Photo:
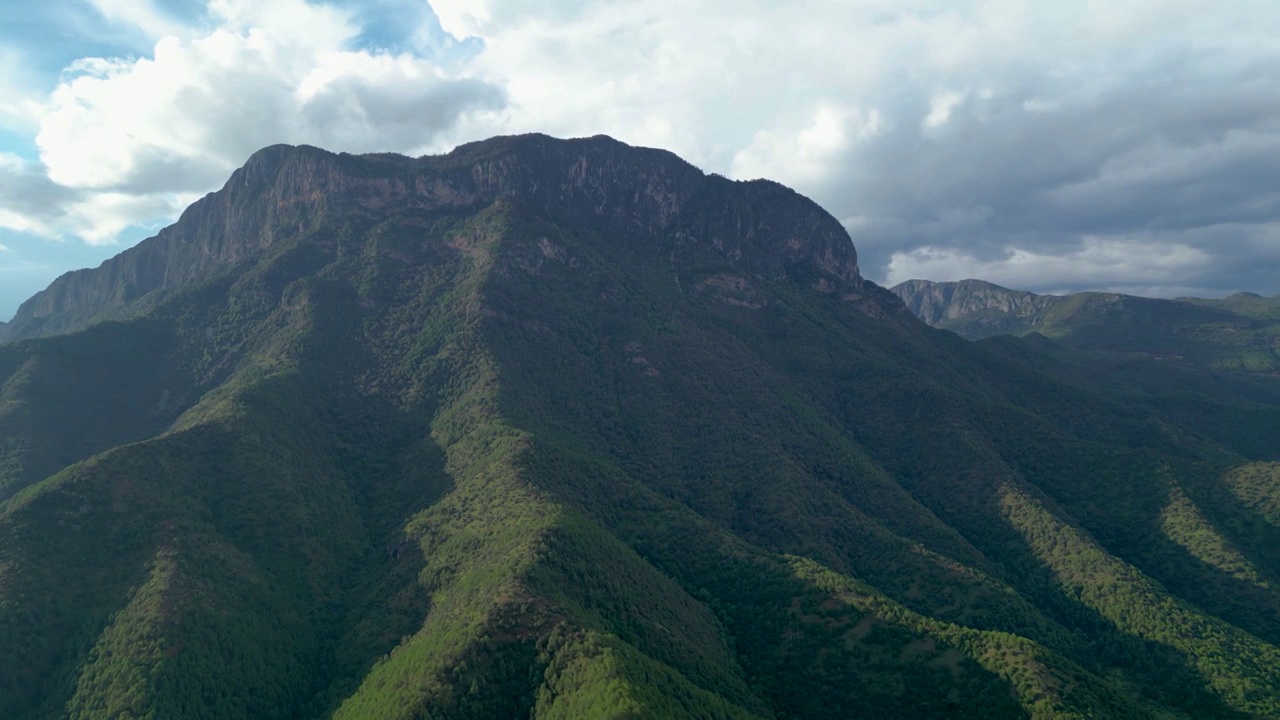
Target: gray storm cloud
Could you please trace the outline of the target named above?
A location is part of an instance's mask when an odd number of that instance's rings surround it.
[[[1021,89],[968,98],[953,109],[941,133],[901,121],[913,116],[909,105],[886,113],[899,120],[881,139],[842,158],[851,172],[816,190],[818,196],[848,218],[870,275],[897,282],[914,273],[930,273],[934,279],[957,279],[969,272],[999,272],[1006,281],[1033,290],[1169,286],[1171,293],[1194,289],[1217,294],[1246,288],[1274,294],[1280,288],[1280,97],[1269,69],[1254,64],[1207,74],[1188,62],[1169,66],[1132,68],[1092,92],[1053,87],[1050,79],[1024,81]],[[1105,246],[1117,249],[1103,265],[1095,250]],[[1029,263],[1026,253],[1046,259]]]

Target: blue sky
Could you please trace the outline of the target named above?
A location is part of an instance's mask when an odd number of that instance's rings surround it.
[[[334,0],[7,0],[0,21],[0,299],[0,320],[61,272],[96,264],[170,223],[190,201],[216,188],[254,149],[279,142],[316,144],[336,151],[432,153],[495,134],[537,131],[563,136],[609,134],[628,142],[671,149],[707,170],[740,178],[771,177],[810,195],[845,223],[859,249],[864,274],[878,282],[975,277],[1039,292],[1106,289],[1165,296],[1280,291],[1280,11],[1271,1],[1141,0],[1055,4],[1018,0],[595,0]]]

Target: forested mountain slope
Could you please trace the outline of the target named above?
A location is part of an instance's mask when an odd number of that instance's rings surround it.
[[[1280,464],[1256,424],[1233,429],[1162,409],[1083,375],[1053,369],[1060,358],[1027,342],[973,343],[918,322],[894,295],[859,277],[855,249],[839,223],[808,200],[776,184],[709,177],[672,155],[599,138],[565,141],[529,135],[471,144],[439,158],[334,155],[314,148],[269,147],[162,233],[96,270],[66,276],[22,307],[0,353],[0,717],[417,718],[1280,717]]]

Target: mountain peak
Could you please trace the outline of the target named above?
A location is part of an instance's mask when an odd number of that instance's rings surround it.
[[[911,312],[930,325],[940,326],[951,320],[990,315],[998,320],[993,330],[995,334],[1006,331],[1005,324],[1008,317],[1033,318],[1043,309],[1046,296],[1005,288],[982,280],[968,279],[959,281],[941,282],[913,279],[894,286],[891,291],[901,298]]]
[[[312,146],[272,145],[254,153],[219,191],[209,194],[185,210],[177,222],[97,268],[68,273],[21,306],[14,320],[0,331],[0,340],[62,332],[111,316],[141,298],[226,271],[276,243],[346,225],[370,225],[395,215],[476,213],[497,203],[612,241],[649,246],[654,262],[674,263],[681,247],[699,245],[711,248],[749,274],[772,280],[791,276],[828,292],[845,285],[849,294],[862,288],[855,249],[842,224],[812,201],[776,183],[765,181],[737,182],[706,173],[668,151],[631,146],[604,135],[565,140],[537,134],[496,137],[459,146],[447,154],[414,158],[389,153],[361,155],[337,154]]]

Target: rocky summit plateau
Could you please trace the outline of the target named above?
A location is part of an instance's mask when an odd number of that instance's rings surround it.
[[[1055,301],[979,288],[967,306],[1001,314],[999,336],[975,342],[925,324],[960,318],[955,289],[886,290],[861,277],[853,242],[838,221],[808,199],[772,181],[737,182],[704,173],[673,155],[598,137],[570,141],[535,135],[472,142],[444,156],[344,155],[309,147],[267,147],[162,232],[100,266],[62,276],[0,327],[0,718],[1276,718],[1280,705],[1280,380],[1263,369],[1162,360],[1165,350],[1111,352],[1040,331]]]

